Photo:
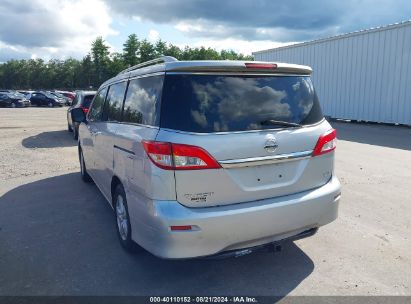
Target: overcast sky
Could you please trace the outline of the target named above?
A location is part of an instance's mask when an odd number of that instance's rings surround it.
[[[159,38],[180,46],[202,46],[220,49],[231,49],[247,54],[251,52],[297,42],[321,38],[343,33],[385,25],[411,19],[411,0],[343,0],[339,1],[297,0],[144,0],[0,0],[0,63],[9,59],[36,58],[65,58],[70,57],[81,58],[89,51],[91,42],[98,36],[102,36],[114,51],[121,51],[122,45],[129,34],[134,33],[140,37],[155,41]]]

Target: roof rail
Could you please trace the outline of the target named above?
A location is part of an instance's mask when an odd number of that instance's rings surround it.
[[[161,56],[161,57],[151,60],[135,65],[124,70],[119,73],[118,75],[132,71],[138,69],[152,65],[159,64],[157,63],[174,62],[179,60],[174,57],[170,56]]]

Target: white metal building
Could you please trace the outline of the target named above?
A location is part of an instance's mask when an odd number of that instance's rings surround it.
[[[253,53],[255,60],[284,62],[308,65],[313,68],[313,80],[325,115],[335,118],[391,123],[397,123],[411,125],[411,20],[401,23],[337,36]]]

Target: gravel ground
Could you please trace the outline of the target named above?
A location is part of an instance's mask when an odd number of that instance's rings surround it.
[[[65,108],[29,108],[25,109],[0,109],[0,295],[198,295],[323,295],[411,295],[411,226],[411,132],[410,128],[340,123],[335,123],[339,138],[336,161],[336,171],[344,187],[338,220],[324,227],[313,237],[286,245],[282,252],[276,253],[261,252],[235,259],[172,261],[158,259],[147,253],[129,255],[122,250],[117,240],[112,212],[95,186],[82,183],[79,176],[76,143],[66,129]]]

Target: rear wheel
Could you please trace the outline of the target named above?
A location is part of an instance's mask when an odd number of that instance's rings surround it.
[[[91,182],[92,180],[90,176],[87,171],[82,150],[80,149],[79,153],[80,169],[81,177],[84,182]]]
[[[117,233],[121,244],[124,249],[129,252],[135,252],[139,248],[137,244],[131,239],[131,228],[127,202],[126,195],[124,189],[121,184],[117,184],[113,197],[114,208],[116,216],[116,223]]]
[[[73,136],[74,140],[78,140],[78,130],[75,125],[74,125],[72,129],[73,133]]]

